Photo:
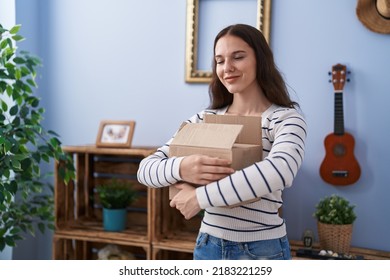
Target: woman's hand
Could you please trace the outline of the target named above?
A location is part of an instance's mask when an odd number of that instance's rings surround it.
[[[179,210],[184,217],[188,220],[195,216],[201,209],[198,202],[196,195],[196,188],[191,185],[187,183],[178,183],[174,185],[177,189],[181,190],[171,199],[170,206]]]
[[[216,158],[203,155],[191,155],[183,158],[180,167],[180,174],[182,179],[187,182],[199,185],[205,185],[212,182],[219,180],[235,172],[230,166],[231,162],[229,160]]]

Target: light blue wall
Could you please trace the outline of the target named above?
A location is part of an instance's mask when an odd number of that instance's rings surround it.
[[[299,239],[306,228],[316,230],[316,225],[312,215],[315,205],[323,196],[337,193],[349,199],[355,205],[358,218],[355,223],[352,244],[356,246],[390,251],[390,243],[386,241],[390,235],[389,205],[387,200],[390,196],[388,164],[390,153],[387,142],[390,136],[390,127],[387,115],[390,98],[390,35],[383,35],[371,32],[358,21],[355,11],[356,0],[324,0],[320,1],[302,0],[286,1],[274,0],[272,9],[271,44],[276,60],[290,87],[293,98],[300,102],[309,126],[305,161],[293,187],[285,191],[285,206],[283,210],[291,239]],[[23,46],[31,48],[43,58],[44,66],[40,83],[40,93],[47,108],[46,125],[58,132],[65,145],[78,145],[94,143],[100,119],[133,119],[137,121],[133,145],[161,145],[172,135],[181,122],[208,105],[208,87],[203,84],[186,84],[184,80],[186,1],[182,0],[161,1],[157,0],[130,1],[126,0],[34,0],[17,0],[17,23],[24,24],[21,31],[28,39]],[[324,156],[323,138],[333,131],[334,96],[332,85],[328,83],[328,72],[335,63],[345,63],[352,73],[344,89],[344,105],[345,129],[354,135],[356,142],[355,154],[361,165],[363,175],[355,185],[344,187],[333,187],[323,182],[319,176],[319,167]],[[51,236],[39,237],[37,247],[44,252],[34,254],[36,258],[50,258]],[[31,253],[19,254],[19,258],[35,258]],[[26,241],[21,243],[19,247],[33,246]]]
[[[284,212],[287,220],[290,237],[299,238],[305,228],[315,228],[315,221],[311,216],[314,206],[321,197],[334,193],[347,197],[356,206],[357,218],[354,228],[352,245],[390,251],[390,243],[385,241],[390,232],[390,219],[388,215],[390,208],[388,201],[390,190],[388,186],[390,179],[389,165],[390,151],[387,141],[390,135],[390,127],[388,113],[388,106],[390,99],[390,36],[374,33],[365,28],[358,19],[355,10],[357,1],[352,0],[344,1],[310,1],[300,0],[298,1],[273,1],[272,47],[278,64],[284,73],[289,84],[297,94],[308,122],[309,130],[305,162],[293,187],[285,192],[286,207]],[[345,129],[354,135],[356,142],[355,154],[361,165],[362,173],[360,180],[356,184],[345,187],[333,187],[322,181],[319,176],[319,167],[324,156],[323,140],[325,136],[333,131],[334,96],[332,85],[328,83],[328,72],[332,65],[338,63],[346,64],[351,71],[350,82],[344,86],[344,107]]]

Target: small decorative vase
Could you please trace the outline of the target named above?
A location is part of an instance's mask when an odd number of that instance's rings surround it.
[[[127,210],[125,209],[109,209],[103,208],[103,224],[104,230],[109,231],[122,231],[126,228],[127,218]]]
[[[317,223],[319,239],[321,249],[327,250],[331,250],[334,252],[344,254],[349,252],[352,235],[353,224],[339,225],[330,224],[326,224],[319,222]]]

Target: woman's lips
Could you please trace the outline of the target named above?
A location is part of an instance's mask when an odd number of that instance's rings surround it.
[[[238,76],[228,76],[230,77],[225,77],[224,79],[225,81],[230,83],[235,81],[240,77]]]

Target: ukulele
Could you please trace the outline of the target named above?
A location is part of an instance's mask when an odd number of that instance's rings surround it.
[[[360,178],[361,172],[359,164],[354,155],[354,151],[355,141],[352,135],[344,131],[343,102],[343,89],[346,79],[346,66],[341,64],[337,64],[332,67],[332,78],[331,82],[333,83],[335,97],[334,120],[334,132],[327,135],[324,141],[325,151],[325,157],[322,162],[320,168],[320,175],[324,181],[330,184],[338,186],[343,186],[353,184]]]

